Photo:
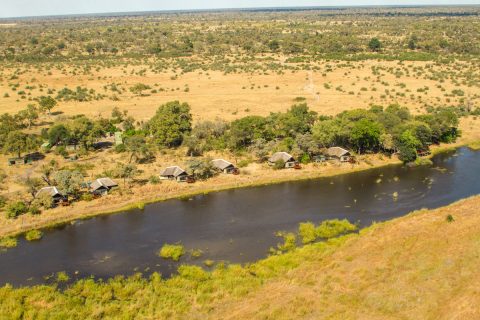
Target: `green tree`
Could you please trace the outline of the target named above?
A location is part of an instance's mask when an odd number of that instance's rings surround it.
[[[54,173],[53,178],[58,189],[61,194],[67,195],[71,195],[77,198],[84,183],[84,178],[82,174],[78,171],[65,170],[61,170]]]
[[[311,127],[315,121],[317,116],[317,112],[310,111],[306,103],[302,104],[294,105],[285,113],[276,113],[271,115],[269,120],[273,126],[273,132],[275,136],[280,138],[287,137],[294,137],[298,134],[304,134],[310,132]]]
[[[133,159],[136,163],[142,159],[147,158],[152,155],[144,137],[137,135],[132,136],[124,138],[124,143],[126,151],[130,153],[129,162],[130,164]]]
[[[113,172],[114,172],[114,176],[123,179],[124,186],[125,186],[127,181],[128,181],[130,185],[130,182],[135,176],[139,174],[139,172],[135,164],[130,164],[118,163],[114,169]]]
[[[19,159],[22,153],[37,151],[39,145],[39,141],[36,136],[32,135],[26,134],[20,131],[11,131],[8,135],[4,143],[3,150],[5,154],[9,154],[16,155]]]
[[[190,113],[190,106],[186,103],[181,103],[178,101],[172,101],[160,106],[156,113],[147,124],[148,131],[153,135],[155,142],[161,146],[172,147],[177,147],[183,142],[183,136],[191,131],[191,125],[192,117]]]
[[[112,109],[111,116],[114,123],[121,123],[123,121],[124,117],[124,113],[122,113],[118,107],[115,107]]]
[[[205,180],[209,178],[214,176],[216,173],[216,171],[211,162],[211,159],[192,159],[187,161],[187,164],[190,171],[192,175],[195,179]]]
[[[378,38],[372,38],[369,43],[368,46],[371,51],[379,52],[382,47],[382,44]]]
[[[22,179],[21,182],[27,189],[28,193],[34,198],[39,190],[43,185],[43,181],[39,178],[37,178],[27,177],[26,179]]]
[[[58,124],[51,127],[48,131],[48,138],[49,142],[52,146],[60,144],[64,145],[67,144],[70,138],[70,132],[67,127],[63,124]]]
[[[50,187],[52,183],[51,179],[51,175],[58,169],[58,162],[55,160],[53,159],[49,161],[49,163],[41,165],[39,170],[42,177],[42,180],[48,184]]]
[[[315,124],[312,129],[312,133],[313,137],[318,144],[323,147],[329,147],[333,146],[338,143],[338,138],[342,130],[337,120],[323,120],[325,121],[320,121]]]
[[[38,113],[37,108],[34,104],[28,104],[26,109],[22,110],[19,112],[19,116],[23,119],[27,121],[27,126],[30,128],[38,118],[39,117]]]
[[[258,116],[248,116],[236,120],[232,122],[230,126],[230,130],[228,135],[229,145],[232,150],[241,149],[248,147],[254,140],[259,139],[271,140],[272,136],[271,131],[267,127],[267,121],[264,117]]]
[[[38,101],[40,108],[40,110],[44,111],[48,111],[48,112],[51,116],[51,110],[57,105],[57,101],[53,98],[50,96],[41,96]]]
[[[367,150],[375,150],[379,148],[380,137],[382,132],[382,128],[380,124],[369,119],[364,118],[354,123],[351,132],[350,137],[350,141],[352,145],[356,146],[359,154]]]

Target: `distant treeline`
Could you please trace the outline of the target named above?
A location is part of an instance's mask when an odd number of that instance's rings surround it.
[[[127,57],[131,58],[152,57],[164,58],[195,55],[211,60],[229,55],[280,54],[294,56],[304,55],[315,56],[333,55],[338,58],[347,57],[369,53],[380,53],[386,57],[396,56],[407,53],[415,60],[415,54],[429,54],[431,58],[441,55],[480,55],[480,25],[475,21],[480,14],[480,7],[466,7],[373,8],[351,8],[334,11],[317,10],[285,11],[267,11],[239,12],[226,11],[118,17],[75,17],[68,19],[51,18],[46,19],[18,20],[16,25],[0,29],[0,59],[11,61],[68,61],[72,59],[98,57]],[[427,17],[444,17],[447,19],[431,19]],[[372,39],[377,43],[372,46]]]

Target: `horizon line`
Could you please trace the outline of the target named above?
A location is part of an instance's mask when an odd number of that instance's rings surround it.
[[[202,8],[180,9],[154,10],[140,10],[126,11],[96,12],[74,13],[55,14],[43,15],[18,16],[0,17],[0,20],[17,19],[49,18],[94,16],[101,17],[106,17],[114,15],[121,15],[126,16],[131,15],[154,14],[185,13],[214,12],[256,11],[271,10],[291,10],[300,11],[304,10],[327,9],[370,8],[410,8],[433,7],[480,7],[480,3],[476,4],[401,4],[379,5],[348,5],[326,6],[278,6],[242,7],[234,7]]]

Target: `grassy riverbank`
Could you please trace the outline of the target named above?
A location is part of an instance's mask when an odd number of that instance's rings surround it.
[[[14,318],[89,318],[116,319],[120,318],[169,319],[181,318],[202,319],[281,319],[304,318],[355,319],[361,318],[378,319],[476,319],[480,314],[476,284],[480,279],[478,250],[480,241],[477,228],[480,218],[477,213],[480,197],[476,196],[436,210],[421,210],[391,221],[374,225],[359,232],[324,242],[309,245],[244,266],[234,265],[218,265],[211,273],[194,266],[181,266],[177,276],[163,281],[159,275],[154,275],[148,280],[138,275],[127,279],[120,277],[104,282],[82,280],[62,292],[51,286],[39,286],[14,289],[8,285],[0,289],[0,314]]]
[[[266,165],[252,164],[246,168],[242,169],[242,174],[238,176],[226,175],[221,175],[206,181],[201,181],[194,184],[181,184],[171,181],[166,181],[158,185],[149,185],[137,187],[133,191],[126,188],[122,192],[110,195],[93,201],[73,203],[70,207],[61,207],[46,211],[40,215],[25,215],[13,220],[0,218],[0,238],[22,234],[30,230],[53,227],[81,219],[85,219],[100,215],[110,214],[137,209],[143,209],[145,205],[152,203],[176,198],[187,199],[196,195],[222,191],[239,188],[261,186],[292,181],[296,181],[326,177],[355,172],[401,163],[396,157],[389,158],[381,155],[368,155],[359,157],[359,163],[354,165],[348,164],[325,164],[321,165],[311,164],[303,166],[302,170],[273,170]],[[478,140],[473,140],[468,136],[453,144],[437,146],[432,149],[432,156],[441,152],[451,151],[458,147],[467,145],[473,147],[478,144]]]

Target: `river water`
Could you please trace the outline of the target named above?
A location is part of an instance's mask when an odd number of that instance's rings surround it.
[[[119,274],[130,275],[136,272],[150,273],[156,271],[168,276],[182,263],[201,264],[206,259],[236,263],[252,262],[268,255],[268,249],[281,241],[274,235],[278,230],[295,231],[300,222],[311,221],[317,224],[325,219],[345,218],[352,222],[358,222],[364,227],[375,221],[385,221],[421,208],[433,208],[443,206],[463,198],[480,193],[480,153],[463,147],[453,152],[444,153],[433,157],[433,166],[409,167],[396,165],[333,177],[233,190],[197,196],[187,200],[173,200],[147,205],[144,209],[93,218],[46,231],[41,241],[30,242],[20,239],[18,247],[0,252],[0,284],[27,285],[49,282],[45,277],[60,271],[66,271],[72,279],[92,276],[105,279]],[[188,253],[177,263],[157,257],[156,253],[164,244],[181,242],[187,250],[200,248],[204,253],[199,259],[193,259]]]

